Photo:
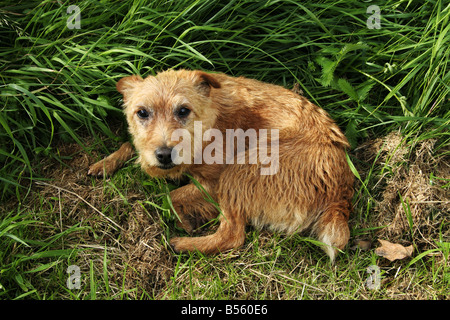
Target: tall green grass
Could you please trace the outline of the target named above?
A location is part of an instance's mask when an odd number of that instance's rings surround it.
[[[45,238],[41,238],[42,229],[55,229],[55,226],[45,225],[41,221],[37,220],[28,212],[22,210],[18,212],[11,211],[1,218],[0,225],[0,300],[4,297],[20,299],[30,296],[35,298],[40,296],[40,294],[30,281],[33,276],[55,267],[71,256],[76,256],[77,249],[71,248],[61,249],[61,242],[68,234],[86,229],[75,225],[61,232],[55,232],[52,236]]]
[[[345,130],[353,146],[367,136],[400,127],[416,132],[427,131],[448,143],[449,108],[450,76],[448,61],[450,54],[450,7],[447,1],[386,1],[381,4],[381,29],[369,29],[366,22],[370,15],[366,12],[368,4],[361,1],[220,1],[216,0],[150,1],[88,1],[76,2],[81,11],[81,29],[69,29],[67,8],[74,3],[49,1],[2,4],[0,11],[0,156],[0,190],[3,198],[12,193],[20,196],[34,178],[39,178],[39,171],[31,165],[34,157],[54,155],[54,141],[61,139],[75,140],[81,144],[80,133],[96,136],[100,133],[113,137],[108,119],[120,117],[120,97],[115,91],[115,82],[124,75],[138,73],[145,76],[169,68],[186,68],[211,70],[246,76],[291,87],[297,81],[307,97],[327,110]]]

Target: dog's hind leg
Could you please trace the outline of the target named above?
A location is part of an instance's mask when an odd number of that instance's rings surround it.
[[[227,209],[229,208],[225,208],[219,218],[220,224],[218,229],[214,234],[201,237],[179,237],[171,239],[170,243],[176,252],[191,251],[198,251],[205,254],[213,254],[239,247],[245,242],[245,228],[246,222],[243,216],[238,214],[229,214],[234,212]]]
[[[172,191],[171,190],[170,196],[174,210],[178,220],[177,225],[189,233],[193,232],[204,224],[218,215],[218,210],[212,201],[206,201],[207,196],[193,184],[188,184]]]

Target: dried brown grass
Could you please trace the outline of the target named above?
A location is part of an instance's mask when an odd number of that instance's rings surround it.
[[[437,139],[428,139],[416,142],[412,145],[406,143],[404,137],[398,132],[394,131],[385,136],[368,142],[358,148],[358,156],[368,162],[373,163],[380,168],[381,173],[378,180],[373,189],[377,203],[375,209],[376,217],[374,221],[378,227],[386,226],[379,231],[377,237],[394,240],[403,240],[406,233],[410,232],[413,236],[421,239],[425,242],[438,239],[439,227],[443,221],[448,221],[450,209],[449,191],[442,187],[446,182],[442,179],[450,179],[450,166],[449,157],[443,154],[442,150],[437,155],[435,151]],[[448,239],[450,235],[447,229],[443,236]],[[433,179],[437,176],[441,179]]]
[[[87,228],[71,233],[64,240],[64,246],[82,248],[77,257],[77,263],[85,274],[89,274],[89,265],[93,261],[96,275],[101,275],[103,259],[106,250],[111,298],[128,298],[132,299],[146,297],[161,299],[171,298],[173,293],[177,298],[207,297],[211,290],[219,290],[219,294],[238,299],[248,299],[261,296],[268,298],[285,299],[298,298],[295,288],[300,287],[308,298],[323,298],[334,292],[337,296],[340,290],[346,290],[335,283],[324,280],[322,284],[317,283],[326,270],[311,267],[316,263],[312,255],[316,250],[305,250],[304,243],[297,244],[296,238],[286,238],[263,232],[248,242],[240,251],[191,264],[192,270],[176,264],[181,261],[182,265],[192,257],[176,257],[167,245],[167,229],[159,211],[147,203],[158,203],[153,193],[142,186],[143,176],[136,178],[140,173],[138,166],[131,166],[110,179],[96,179],[86,175],[88,166],[103,156],[94,149],[89,155],[78,144],[65,144],[57,146],[62,162],[49,158],[40,163],[41,172],[48,180],[42,183],[37,180],[24,206],[31,212],[40,212],[35,218],[62,231],[78,224]],[[357,149],[354,154],[369,165],[375,162],[377,177],[372,177],[370,193],[377,202],[371,218],[364,222],[367,228],[381,227],[374,236],[396,242],[411,244],[412,235],[416,244],[424,248],[429,247],[442,236],[447,243],[450,238],[449,230],[440,228],[444,221],[448,226],[449,208],[449,198],[445,189],[441,188],[445,181],[437,179],[430,180],[431,175],[450,180],[448,156],[437,156],[435,150],[436,140],[421,140],[412,146],[405,144],[402,136],[398,133],[392,133],[385,137],[370,141]],[[404,287],[409,288],[409,297],[426,296],[410,277],[404,277],[406,282],[391,284],[386,294],[393,297],[401,298]],[[413,223],[412,234],[401,198],[409,205]],[[56,231],[42,227],[42,237],[51,236]],[[310,284],[299,276],[317,273]],[[397,267],[390,276],[386,272],[386,279],[396,279]],[[368,171],[363,168],[358,168],[363,178]],[[224,288],[207,287],[214,283]],[[284,247],[282,251],[272,250],[278,247]],[[87,140],[86,144],[92,146],[93,141]],[[278,269],[280,264],[289,269]],[[285,241],[293,243],[278,244]],[[340,277],[346,277],[345,271]]]
[[[89,156],[78,144],[62,144],[57,147],[63,163],[59,163],[54,159],[46,159],[40,165],[42,172],[49,181],[36,181],[26,206],[30,211],[38,207],[40,212],[46,212],[45,216],[36,217],[63,230],[78,223],[89,228],[71,235],[71,239],[66,239],[68,245],[86,249],[79,252],[78,262],[82,270],[89,270],[90,260],[96,261],[98,274],[102,274],[101,267],[104,251],[107,250],[109,279],[113,293],[128,292],[128,298],[137,298],[144,292],[157,294],[159,289],[173,272],[173,256],[166,247],[159,213],[151,206],[146,204],[146,200],[152,200],[131,176],[127,180],[128,184],[125,189],[118,192],[111,187],[108,179],[100,180],[87,176],[87,167],[100,157],[95,150]],[[121,288],[113,283],[122,284]]]

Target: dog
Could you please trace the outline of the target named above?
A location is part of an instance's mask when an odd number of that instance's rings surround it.
[[[290,234],[307,230],[322,243],[322,247],[333,262],[338,251],[345,247],[350,237],[348,221],[352,206],[354,176],[347,162],[346,151],[350,146],[344,134],[326,112],[303,97],[283,87],[243,77],[232,77],[225,74],[182,69],[164,71],[144,79],[136,75],[127,76],[119,80],[115,88],[123,95],[124,111],[141,168],[152,177],[179,179],[187,173],[203,187],[190,183],[172,191],[170,196],[180,226],[190,234],[208,220],[218,218],[219,226],[216,232],[205,236],[172,238],[170,244],[176,252],[197,251],[206,254],[213,254],[243,246],[245,239],[245,228],[249,224],[257,228],[265,228]],[[118,151],[90,167],[89,175],[111,174],[134,154],[130,143],[125,143]]]

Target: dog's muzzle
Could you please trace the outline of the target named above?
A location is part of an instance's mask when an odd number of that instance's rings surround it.
[[[175,165],[172,160],[172,148],[165,146],[158,148],[155,152],[156,159],[158,160],[159,164],[158,168],[165,169],[170,169],[174,167]]]

